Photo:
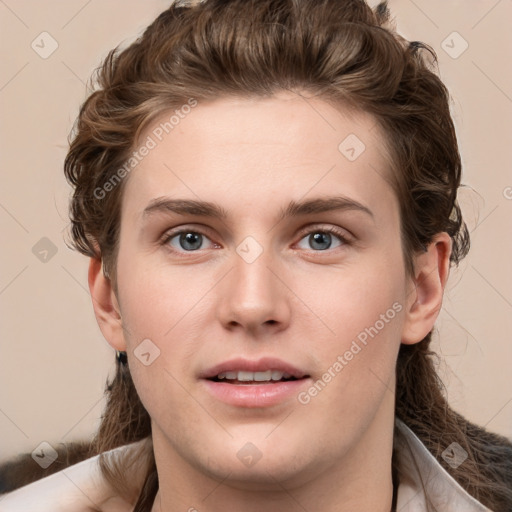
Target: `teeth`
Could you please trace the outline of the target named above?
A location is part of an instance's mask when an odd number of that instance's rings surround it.
[[[292,376],[292,375],[286,372],[274,371],[276,370],[272,371],[272,380],[281,380],[282,378],[287,379],[291,378]]]
[[[260,381],[267,381],[271,379],[272,371],[268,370],[264,372],[254,372],[253,377],[253,379],[249,379],[249,380]],[[246,372],[249,373],[253,373],[251,372]]]
[[[268,370],[263,372],[239,371],[232,371],[222,372],[217,375],[219,380],[223,379],[243,381],[247,382],[250,381],[262,382],[269,381],[278,381],[282,379],[288,379],[292,377],[292,375],[288,373],[276,370]]]

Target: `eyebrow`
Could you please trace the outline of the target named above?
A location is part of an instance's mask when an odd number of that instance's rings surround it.
[[[362,212],[373,218],[374,216],[373,212],[367,207],[355,200],[344,196],[331,196],[299,201],[290,201],[286,208],[280,210],[278,221],[280,222],[288,218],[312,214],[338,210],[349,210]],[[208,217],[223,220],[228,217],[228,212],[221,206],[215,203],[197,200],[181,199],[173,199],[166,197],[159,197],[150,201],[144,210],[142,215],[143,219],[158,212],[169,212],[184,215],[192,215]]]

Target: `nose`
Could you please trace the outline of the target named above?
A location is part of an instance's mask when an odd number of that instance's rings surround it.
[[[286,280],[284,274],[283,269],[268,252],[264,251],[255,261],[249,262],[235,252],[232,261],[233,265],[232,269],[222,281],[217,291],[218,297],[217,318],[225,328],[232,331],[237,329],[248,332],[254,336],[260,336],[266,333],[275,333],[286,328],[290,322],[291,310],[290,306],[291,292],[285,284]]]

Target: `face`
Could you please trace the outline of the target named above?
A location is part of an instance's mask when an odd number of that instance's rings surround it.
[[[390,172],[381,132],[371,115],[344,111],[318,99],[305,100],[293,93],[284,93],[264,99],[225,98],[197,105],[165,134],[160,126],[170,115],[156,121],[141,138],[141,143],[152,147],[128,176],[123,198],[117,271],[119,308],[132,377],[143,403],[152,418],[154,446],[181,467],[220,479],[228,475],[241,486],[263,486],[272,481],[269,475],[280,474],[280,481],[305,482],[326,470],[337,471],[337,461],[360,457],[363,445],[369,451],[383,427],[392,428],[395,363],[404,324],[408,286],[402,254],[398,201],[389,183]]]

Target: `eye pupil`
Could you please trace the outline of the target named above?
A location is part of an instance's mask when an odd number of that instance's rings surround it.
[[[180,236],[180,246],[185,250],[189,251],[197,249],[201,246],[202,238],[202,234],[196,233],[188,232],[190,233],[182,233]],[[191,243],[192,247],[188,246],[186,245]]]
[[[328,249],[331,245],[332,241],[331,240],[331,235],[328,233],[315,233],[310,235],[310,239],[311,245],[314,248],[320,250],[324,250]],[[327,244],[327,246],[320,246],[320,247],[316,244]]]

